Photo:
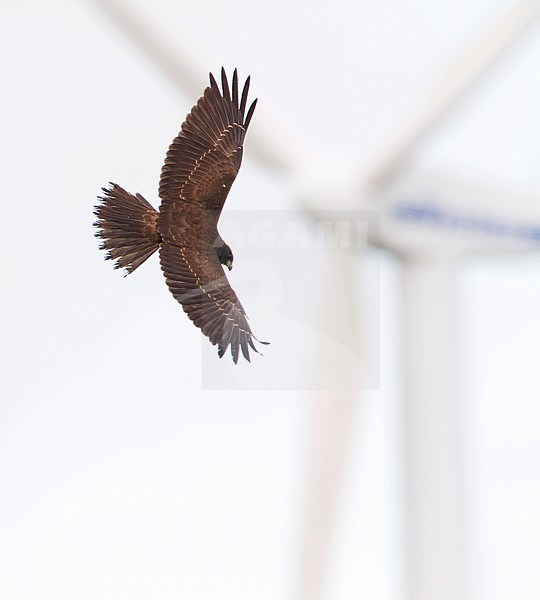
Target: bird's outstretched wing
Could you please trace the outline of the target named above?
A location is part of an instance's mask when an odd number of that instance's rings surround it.
[[[250,78],[246,80],[241,96],[239,96],[238,77],[236,68],[233,75],[231,92],[224,69],[221,70],[222,91],[210,73],[210,84],[182,125],[181,130],[170,146],[162,170],[159,189],[161,200],[159,229],[163,238],[184,245],[198,245],[202,242],[212,243],[213,239],[186,240],[186,236],[193,237],[181,222],[186,220],[181,208],[188,202],[192,213],[198,207],[207,227],[198,233],[210,236],[216,224],[231,186],[241,165],[244,139],[256,105],[256,100],[246,109]]]
[[[223,68],[221,74],[222,90],[210,74],[210,84],[182,125],[181,131],[171,144],[161,174],[159,193],[162,201],[159,218],[159,229],[162,239],[160,250],[161,265],[168,287],[193,322],[219,349],[219,357],[223,356],[230,345],[234,363],[238,361],[240,351],[249,362],[249,346],[257,352],[244,309],[228,282],[213,245],[217,234],[216,225],[228,193],[241,165],[244,139],[256,105],[256,99],[246,111],[249,77],[239,97],[237,70],[234,71],[231,91]]]
[[[168,286],[173,295],[182,305],[183,309],[194,323],[210,340],[212,344],[218,345],[218,353],[221,358],[230,345],[233,359],[237,364],[240,349],[245,358],[249,361],[249,346],[258,353],[253,341],[254,337],[249,326],[244,309],[230,285],[213,248],[202,249],[188,248],[164,242],[160,247],[160,262]]]

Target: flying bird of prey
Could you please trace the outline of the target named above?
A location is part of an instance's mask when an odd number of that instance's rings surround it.
[[[101,249],[107,250],[105,258],[116,260],[114,268],[124,268],[128,275],[159,249],[161,267],[170,291],[193,322],[218,350],[221,358],[230,345],[233,360],[237,364],[240,349],[245,359],[250,360],[249,347],[258,352],[244,309],[225,275],[223,265],[232,270],[233,253],[218,233],[217,225],[223,206],[241,165],[244,139],[257,102],[253,101],[246,112],[250,77],[246,80],[240,98],[236,68],[233,73],[232,93],[223,67],[221,73],[222,90],[210,73],[210,83],[182,125],[181,130],[170,146],[163,166],[159,185],[160,207],[158,212],[139,194],[133,195],[114,183],[104,189],[95,208],[97,237],[102,238]]]

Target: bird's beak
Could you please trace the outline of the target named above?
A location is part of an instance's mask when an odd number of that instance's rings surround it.
[[[229,271],[232,270],[233,264],[231,260],[227,260],[226,263],[226,265]]]

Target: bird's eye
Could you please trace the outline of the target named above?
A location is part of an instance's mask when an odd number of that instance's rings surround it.
[[[222,187],[225,188],[227,187],[226,184],[222,184]]]

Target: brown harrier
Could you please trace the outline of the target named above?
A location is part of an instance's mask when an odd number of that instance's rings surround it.
[[[98,219],[94,224],[98,229],[96,236],[103,239],[100,248],[108,250],[105,258],[116,260],[114,268],[123,268],[130,274],[159,248],[161,267],[170,291],[194,323],[218,348],[218,354],[222,358],[230,344],[233,361],[237,363],[240,349],[249,362],[249,346],[258,353],[245,311],[225,275],[222,265],[232,268],[233,256],[231,249],[218,234],[217,224],[225,201],[241,165],[244,139],[257,102],[253,101],[246,113],[246,107],[250,78],[246,80],[240,99],[237,71],[232,74],[232,97],[225,71],[221,68],[222,91],[210,73],[210,84],[182,125],[181,130],[170,146],[162,169],[159,187],[161,205],[158,213],[140,194],[132,195],[114,183],[104,189],[94,212]]]

